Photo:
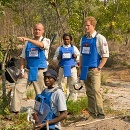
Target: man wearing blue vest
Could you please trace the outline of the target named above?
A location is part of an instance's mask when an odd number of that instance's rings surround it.
[[[61,84],[63,76],[66,77],[67,77],[67,87],[66,85],[67,91],[67,96],[68,96],[70,92],[70,99],[74,100],[75,102],[77,99],[77,93],[75,89],[74,91],[74,84],[77,80],[77,70],[76,66],[78,61],[79,63],[79,59],[80,53],[77,47],[73,45],[72,44],[72,36],[69,34],[65,33],[63,36],[63,38],[64,44],[62,46],[58,47],[53,58],[54,61],[58,61],[59,63],[59,65],[60,69],[59,67],[58,80],[58,85],[62,88],[63,88]]]
[[[35,120],[35,130],[47,130],[47,126],[48,128],[48,130],[61,130],[61,128],[60,121],[64,120],[67,116],[67,109],[65,97],[64,93],[57,85],[57,88],[54,84],[57,79],[57,72],[52,69],[50,69],[45,72],[44,73],[44,81],[47,88],[44,89],[41,94],[37,94],[35,99],[36,99],[34,107],[35,112],[36,113],[32,114],[36,116],[33,116]],[[48,126],[47,124],[48,122]]]
[[[85,22],[85,26],[86,34],[81,38],[80,45],[80,55],[81,53],[80,60],[80,64],[79,62],[80,70],[80,79],[84,81],[86,89],[86,93],[88,98],[88,110],[90,114],[90,116],[98,118],[105,118],[105,115],[103,109],[103,103],[102,96],[100,88],[101,82],[101,71],[107,60],[109,56],[109,51],[107,42],[105,37],[95,31],[95,27],[97,22],[95,18],[91,16],[90,17],[86,17]]]
[[[44,87],[45,87],[43,79],[43,72],[45,72],[47,70],[48,66],[47,60],[48,56],[48,53],[50,45],[50,39],[44,38],[43,39],[44,30],[44,26],[40,23],[39,23],[34,26],[33,34],[34,32],[34,37],[33,39],[22,37],[18,37],[18,38],[20,41],[25,43],[22,53],[20,57],[20,65],[19,69],[21,72],[22,76],[17,81],[14,89],[14,93],[13,98],[11,104],[11,111],[16,113],[20,111],[22,98],[23,98],[23,94],[25,94],[27,88],[28,82],[28,81],[32,83],[33,83],[34,88],[36,93],[37,94],[41,93]],[[26,64],[26,69],[25,66],[25,62]]]

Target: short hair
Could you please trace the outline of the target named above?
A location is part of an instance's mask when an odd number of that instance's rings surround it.
[[[42,23],[38,23],[34,25],[34,30],[38,24],[39,25],[43,28],[44,31],[44,25]]]
[[[89,16],[85,18],[85,22],[88,21],[90,21],[91,25],[96,26],[97,22],[97,21],[94,17],[90,16]]]
[[[71,34],[65,33],[63,35],[63,41],[65,37],[68,36],[69,36],[69,37],[72,42],[72,38]]]

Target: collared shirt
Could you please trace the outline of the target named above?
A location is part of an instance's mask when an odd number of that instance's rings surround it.
[[[77,56],[76,61],[79,62],[80,54],[80,53],[77,47],[73,45],[74,49],[74,54],[78,55]],[[57,61],[57,58],[59,54],[59,50],[61,46],[59,46],[55,52],[55,54],[53,58],[53,61]],[[65,48],[67,48],[71,47],[70,43],[69,45],[65,45],[63,44],[64,49]]]
[[[109,50],[108,45],[106,39],[103,35],[99,34],[98,35],[96,31],[94,31],[92,35],[90,36],[94,38],[96,35],[97,39],[96,44],[97,50],[99,54],[102,58],[105,57],[109,57]],[[81,37],[80,44],[80,53],[81,51],[81,43],[82,39]],[[80,55],[82,55],[81,52]],[[87,37],[87,36],[86,35],[86,37]]]
[[[48,60],[48,56],[50,44],[50,39],[44,38],[44,40],[42,35],[39,39],[39,41],[40,41],[44,44],[44,48],[40,48],[43,49],[45,49],[45,55]],[[28,41],[26,41],[22,51],[22,54],[19,56],[25,59],[26,57],[25,56],[25,52],[27,45]],[[43,39],[43,40],[42,41],[42,39]]]

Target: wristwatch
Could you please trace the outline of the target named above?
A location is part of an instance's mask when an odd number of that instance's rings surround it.
[[[101,72],[101,68],[97,68],[99,72],[100,70]]]

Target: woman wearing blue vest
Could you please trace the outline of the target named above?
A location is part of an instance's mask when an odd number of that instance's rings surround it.
[[[90,116],[98,118],[105,118],[105,115],[103,109],[103,103],[102,96],[100,88],[101,83],[101,70],[105,64],[109,56],[109,51],[107,42],[105,37],[95,31],[95,27],[97,22],[95,18],[90,16],[91,17],[86,17],[85,22],[85,26],[86,34],[81,38],[80,45],[80,55],[81,53],[80,60],[80,64],[79,62],[80,70],[80,79],[84,81],[86,89],[86,93],[88,98],[88,110],[90,114]]]
[[[75,101],[77,100],[77,94],[75,90],[74,89],[74,84],[77,80],[77,70],[76,66],[78,61],[79,63],[79,59],[80,53],[77,47],[73,45],[72,44],[72,36],[69,34],[65,33],[63,36],[63,38],[64,44],[62,46],[58,47],[53,58],[53,61],[58,61],[59,63],[59,65],[60,69],[59,67],[58,80],[58,85],[62,88],[63,88],[61,84],[63,76],[66,77],[67,77],[67,83],[66,87],[67,89],[67,96],[68,96],[70,92],[70,98]]]
[[[43,72],[45,72],[47,70],[48,66],[47,60],[48,56],[48,53],[50,45],[50,39],[44,38],[43,39],[44,30],[44,26],[40,23],[39,23],[34,26],[33,35],[34,33],[34,38],[32,39],[24,37],[18,37],[18,38],[20,41],[25,43],[24,47],[23,48],[22,53],[20,57],[20,65],[19,69],[22,75],[17,81],[14,89],[14,93],[13,98],[11,104],[11,111],[16,113],[20,111],[21,107],[21,103],[23,96],[25,93],[27,88],[28,82],[28,81],[32,83],[34,87],[36,94],[37,94],[41,93],[44,87],[45,87],[43,79]],[[26,68],[25,66],[26,64]]]

